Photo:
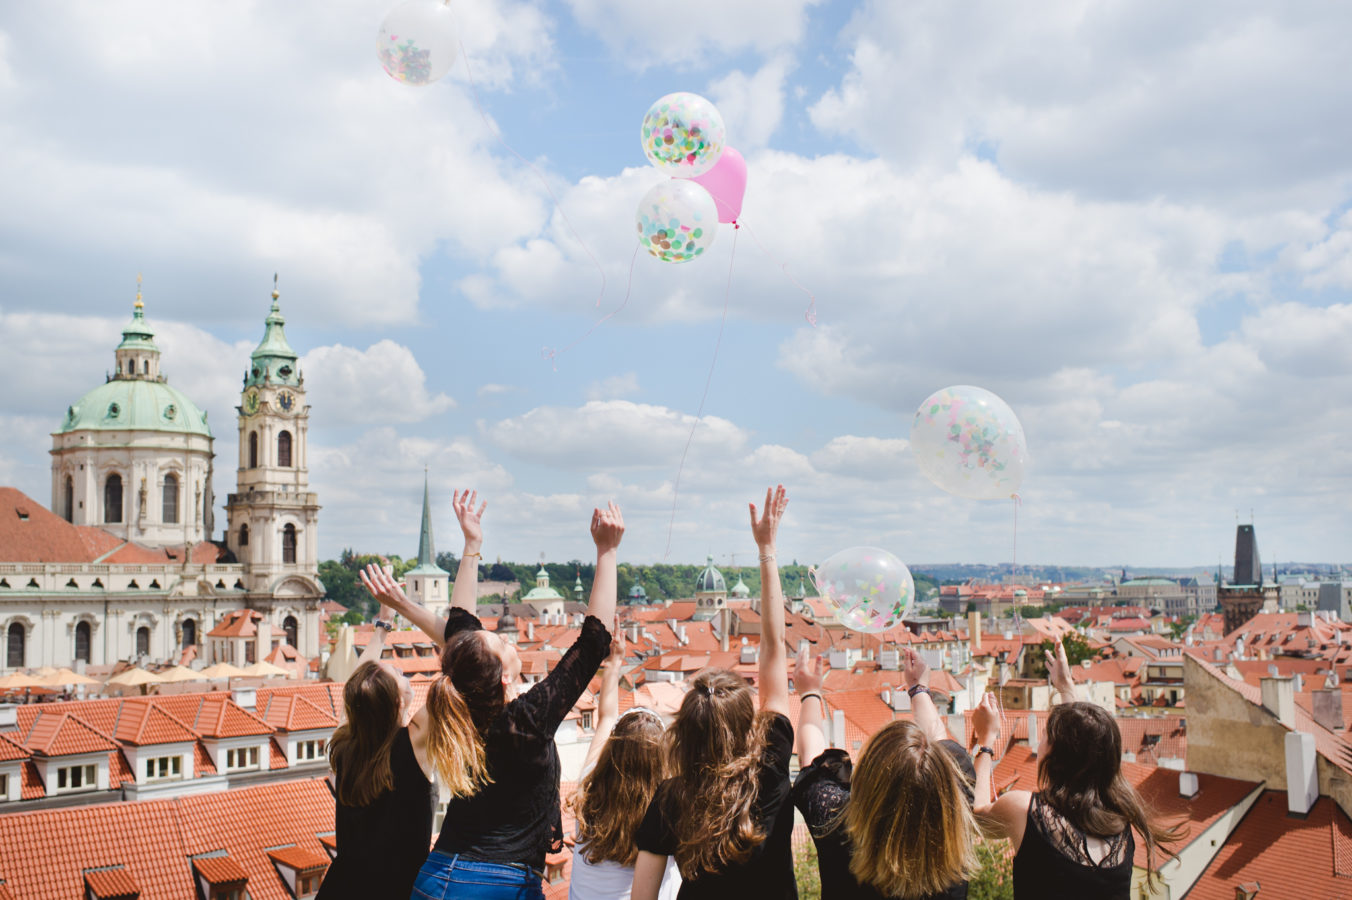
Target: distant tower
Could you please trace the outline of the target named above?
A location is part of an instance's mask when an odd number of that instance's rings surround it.
[[[1262,587],[1263,576],[1253,524],[1237,525],[1233,585],[1249,585]]]
[[[549,574],[542,564],[536,575],[536,586],[522,597],[522,601],[530,605],[535,609],[537,616],[542,618],[546,616],[563,615],[565,598],[555,588],[551,587]]]
[[[584,588],[580,574],[580,570],[578,569],[575,584],[573,590],[574,600],[580,602],[584,602]]]
[[[1223,612],[1225,632],[1227,636],[1240,628],[1261,611],[1269,610],[1274,611],[1277,607],[1278,592],[1276,586],[1265,587],[1253,524],[1242,524],[1237,526],[1235,553],[1234,578],[1231,584],[1218,586],[1218,599]]]
[[[430,508],[430,492],[426,474],[425,479],[422,518],[417,566],[406,573],[406,582],[410,599],[424,606],[438,616],[444,614],[448,605],[448,588],[450,574],[436,564]]]

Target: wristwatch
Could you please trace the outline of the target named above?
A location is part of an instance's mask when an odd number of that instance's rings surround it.
[[[907,689],[908,696],[912,698],[921,693],[930,694],[930,690],[925,684],[917,684]]]
[[[374,627],[383,629],[388,632],[393,630],[394,626],[392,622],[380,619],[375,619],[373,622]]]
[[[973,755],[975,757],[983,753],[989,754],[994,762],[995,756],[995,752],[991,747],[983,745],[979,745]]]

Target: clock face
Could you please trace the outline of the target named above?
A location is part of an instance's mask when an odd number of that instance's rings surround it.
[[[294,406],[295,398],[290,393],[284,392],[279,395],[279,404],[284,411],[290,412]]]
[[[259,405],[258,395],[256,391],[249,391],[244,398],[244,410],[247,415],[253,415],[258,411]]]

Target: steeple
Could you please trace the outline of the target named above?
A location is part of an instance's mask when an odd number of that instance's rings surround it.
[[[159,362],[160,352],[154,341],[154,332],[145,319],[141,288],[141,276],[138,272],[136,298],[134,303],[132,320],[122,329],[122,340],[115,350],[116,368],[115,380],[159,380]]]
[[[298,356],[288,343],[284,331],[285,319],[280,310],[276,274],[274,274],[274,288],[271,294],[272,302],[269,315],[265,318],[265,335],[252,354],[250,371],[245,376],[245,386],[261,384],[277,384],[300,385],[300,372],[297,364]]]
[[[427,473],[425,469],[425,479],[423,505],[418,560],[419,567],[435,567],[436,554],[433,543],[433,534],[430,507],[430,494]]]

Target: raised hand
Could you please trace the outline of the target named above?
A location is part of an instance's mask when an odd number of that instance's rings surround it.
[[[805,645],[799,649],[795,660],[794,673],[794,691],[800,695],[809,691],[820,691],[824,682],[825,673],[821,656],[812,656],[809,646]]]
[[[1060,693],[1073,696],[1075,692],[1074,682],[1071,673],[1071,668],[1062,641],[1058,639],[1055,643],[1055,655],[1050,651],[1044,651],[1049,680],[1052,686]]]
[[[394,580],[392,567],[385,567],[375,564],[369,564],[359,572],[359,578],[370,594],[383,605],[398,613],[404,614],[413,604],[407,598],[399,583]]]
[[[590,530],[599,553],[616,550],[621,542],[625,528],[621,511],[618,505],[611,500],[606,510],[595,509],[591,523]]]
[[[781,484],[776,487],[768,489],[762,516],[758,518],[755,503],[749,503],[752,533],[758,547],[764,552],[774,551],[777,531],[787,505],[788,499],[785,487]]]
[[[993,693],[985,693],[973,713],[973,733],[979,745],[993,747],[998,739],[1000,731],[1000,713]]]
[[[483,537],[482,533],[481,518],[486,508],[486,500],[479,504],[476,511],[477,491],[467,489],[463,491],[453,491],[453,507],[464,536],[466,547],[473,553],[481,547]]]
[[[923,685],[928,686],[930,678],[930,671],[928,665],[921,655],[912,648],[908,647],[903,650],[904,656],[902,670],[905,683],[908,689],[917,685]]]
[[[608,672],[619,673],[623,665],[627,649],[625,635],[617,616],[612,634],[609,653],[607,657],[603,662],[603,668]]]

